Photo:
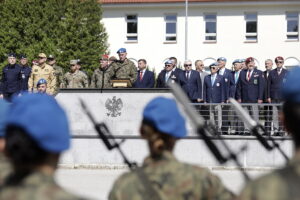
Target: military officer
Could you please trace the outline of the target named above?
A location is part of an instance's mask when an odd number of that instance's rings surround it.
[[[238,199],[241,200],[298,200],[300,196],[300,189],[299,191],[300,183],[300,133],[299,129],[300,117],[300,86],[299,82],[300,72],[300,65],[291,70],[286,77],[286,81],[283,85],[282,91],[283,97],[284,102],[282,112],[283,112],[282,119],[286,129],[288,133],[290,133],[292,137],[294,145],[294,154],[291,160],[284,168],[278,169],[273,172],[248,183],[241,193]]]
[[[53,67],[49,66],[51,65],[46,64],[47,57],[46,54],[42,53],[41,52],[38,56],[38,63],[40,64],[32,66],[32,71],[31,76],[30,76],[28,85],[30,93],[31,92],[36,92],[37,88],[36,87],[38,81],[42,78],[46,80],[48,84],[47,91],[48,94],[52,95],[55,93],[56,87],[56,79]]]
[[[177,140],[186,136],[187,132],[184,119],[177,106],[175,100],[163,97],[156,97],[147,104],[143,112],[143,120],[141,124],[140,131],[141,136],[147,141],[150,154],[144,161],[143,166],[132,172],[124,174],[115,182],[109,196],[109,200],[133,200],[162,199],[166,200],[203,199],[233,200],[233,194],[225,188],[218,177],[212,174],[206,169],[183,163],[177,160],[172,152]]]
[[[80,71],[77,65],[78,65],[78,60],[71,60],[70,63],[70,71],[68,72],[64,75],[63,88],[88,88],[88,78],[86,74],[84,72]]]
[[[58,66],[56,62],[56,60],[54,56],[55,55],[49,55],[47,59],[48,64],[53,67],[55,76],[56,78],[56,88],[55,92],[56,94],[59,90],[59,88],[62,88],[63,81],[63,77],[64,73],[62,67]]]
[[[21,72],[21,90],[24,91],[28,91],[28,81],[31,74],[31,68],[28,64],[28,60],[26,55],[25,54],[21,54],[23,55],[20,55],[20,59],[19,62],[20,60]]]
[[[40,79],[37,84],[37,92],[40,93],[46,93],[47,87],[47,81],[44,79]]]
[[[5,137],[6,143],[5,152],[9,159],[13,172],[8,175],[4,183],[1,187],[0,194],[0,199],[24,199],[63,200],[80,199],[61,188],[55,181],[54,175],[58,162],[61,153],[69,148],[70,144],[70,132],[67,117],[63,110],[52,96],[48,95],[35,94],[27,93],[20,97],[14,99],[7,115]]]
[[[8,161],[4,155],[5,141],[4,137],[5,125],[5,120],[7,116],[9,108],[9,103],[2,99],[0,99],[0,185],[2,185],[4,181],[4,179],[10,172],[11,171],[10,168]]]
[[[21,82],[22,78],[21,73],[21,67],[17,64],[16,63],[16,56],[14,53],[10,53],[8,56],[8,62],[9,64],[4,67],[2,71],[2,80],[0,84],[0,98],[3,98],[9,101],[10,101],[13,95],[17,95],[20,93],[21,89]]]
[[[136,81],[137,77],[137,68],[134,63],[127,58],[127,51],[125,48],[121,48],[117,51],[119,58],[119,60],[118,61],[113,63],[112,66],[112,68],[114,72],[114,78],[117,79],[130,79],[132,85]]]
[[[91,88],[99,88],[103,89],[108,88],[112,88],[111,82],[110,81],[113,74],[112,68],[109,64],[109,56],[105,54],[101,56],[100,61],[100,67],[95,70],[92,76],[91,83]]]

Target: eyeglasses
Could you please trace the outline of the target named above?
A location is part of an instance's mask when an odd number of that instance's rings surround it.
[[[173,66],[168,64],[164,66],[168,67]]]
[[[283,63],[283,61],[277,61],[277,63]]]
[[[192,66],[192,64],[184,64],[185,67],[190,66]]]

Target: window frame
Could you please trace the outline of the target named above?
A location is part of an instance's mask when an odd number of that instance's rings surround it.
[[[126,42],[138,42],[138,14],[136,14],[130,13],[132,14],[127,14],[125,15],[126,27]],[[128,23],[133,23],[134,21],[137,25],[137,28],[136,33],[128,33]],[[136,16],[136,19],[128,19],[128,16]],[[130,40],[129,38],[132,37],[136,37],[136,39]]]
[[[165,13],[164,16],[165,29],[165,33],[164,42],[167,43],[177,43],[177,22],[178,18],[176,13]],[[171,33],[167,33],[167,23],[175,23],[175,33],[169,34]],[[167,16],[175,16],[176,18],[176,20],[167,20]],[[175,40],[167,40],[168,37],[175,37]]]
[[[204,42],[212,43],[216,43],[217,41],[217,13],[205,13],[203,14],[204,26]],[[206,33],[207,22],[215,22],[215,31],[216,29],[215,33]],[[215,15],[215,19],[206,19],[207,14],[208,15]],[[211,36],[215,37],[215,40],[211,40],[205,38],[207,37],[210,37]]]
[[[258,13],[256,12],[245,12],[244,15],[245,27],[244,31],[245,29],[245,42],[257,42],[258,40]],[[253,32],[247,32],[247,22],[256,22],[256,32],[252,33]],[[254,15],[252,14],[256,15],[256,19],[255,20],[253,19],[247,19],[247,15]],[[251,39],[248,37],[255,37],[255,39]]]
[[[297,11],[288,11],[285,13],[286,25],[286,41],[299,41],[299,12]],[[296,32],[289,32],[288,29],[288,21],[290,20],[297,20],[298,24],[298,31]],[[288,14],[292,14],[290,13],[297,14],[297,17],[296,18],[290,17],[288,17]],[[287,38],[290,36],[295,36],[298,38]]]

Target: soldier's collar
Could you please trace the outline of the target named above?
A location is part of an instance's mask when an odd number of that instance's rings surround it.
[[[173,152],[165,151],[164,151],[160,157],[154,158],[150,156],[146,157],[144,161],[143,166],[146,166],[151,165],[158,162],[169,161],[177,161],[177,160],[173,154],[171,153]]]

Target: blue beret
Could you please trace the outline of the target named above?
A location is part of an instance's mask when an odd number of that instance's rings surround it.
[[[173,64],[174,63],[170,60],[167,60],[165,63],[165,65],[169,64]]]
[[[45,79],[42,78],[40,79],[39,80],[37,83],[37,87],[38,86],[42,84],[47,84],[47,81]]]
[[[48,95],[42,94],[33,94],[27,93],[20,97],[16,97],[13,99],[10,111],[7,117],[7,125],[15,125],[23,128],[37,143],[40,147],[46,151],[51,152],[58,153],[69,148],[70,144],[70,134],[67,117],[65,113],[53,97]]]
[[[225,61],[226,63],[227,59],[224,57],[220,57],[216,60],[219,61]]]
[[[126,48],[121,48],[116,52],[119,53],[126,53],[126,51],[127,53]]]
[[[187,133],[185,124],[185,120],[181,114],[180,113],[176,103],[175,100],[163,97],[157,97],[152,100],[148,103],[144,109],[143,114],[144,121],[145,120],[150,121],[154,125],[157,130],[161,132],[172,136],[177,138],[181,138],[185,136],[186,136]]]
[[[2,99],[0,99],[0,137],[3,137],[4,136],[5,126],[5,122],[8,112],[9,107],[9,103]]]
[[[10,53],[9,52],[8,57],[12,57],[16,58],[16,54],[14,53]]]
[[[210,63],[209,67],[216,66],[220,65],[217,63],[219,62],[215,62],[211,64]]]
[[[235,59],[232,64],[238,63],[242,63],[242,60],[240,59]]]
[[[299,82],[300,72],[300,66],[296,66],[287,74],[286,79],[283,84],[282,91],[283,98],[287,101],[295,103],[300,103],[300,86]]]

